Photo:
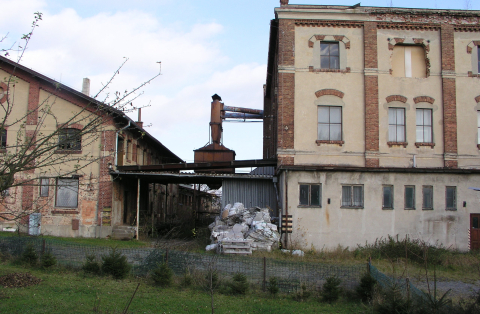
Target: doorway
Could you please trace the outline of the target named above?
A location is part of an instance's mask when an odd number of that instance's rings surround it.
[[[472,250],[476,250],[480,249],[480,214],[470,214],[470,249]]]

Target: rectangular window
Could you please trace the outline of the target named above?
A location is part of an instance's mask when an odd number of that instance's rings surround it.
[[[342,139],[342,107],[326,106],[318,106],[318,140],[341,141]]]
[[[363,186],[361,185],[345,185],[343,186],[342,187],[342,207],[355,208],[363,208]]]
[[[415,209],[415,186],[405,186],[405,209],[407,210],[411,210]]]
[[[456,205],[456,187],[454,186],[447,186],[446,189],[446,210],[457,210]]]
[[[388,114],[389,118],[389,142],[405,142],[405,108],[389,108]]]
[[[383,186],[383,209],[393,209],[393,186]]]
[[[425,210],[433,210],[433,186],[423,186],[423,199],[422,208]]]
[[[478,72],[476,73],[480,73],[480,46],[477,46],[477,51],[478,67]]]
[[[299,205],[304,206],[312,206],[321,207],[321,185],[319,184],[300,184],[300,190]]]
[[[40,196],[43,197],[48,197],[49,191],[49,179],[47,178],[40,178]]]
[[[432,109],[416,109],[416,142],[423,143],[433,143],[432,128]]]
[[[7,143],[7,130],[3,129],[0,129],[0,149],[6,149]]]
[[[60,150],[66,150],[79,151],[82,149],[81,146],[81,131],[77,129],[67,128],[65,129],[60,129],[59,132],[59,143],[58,145]]]
[[[480,144],[480,111],[477,111],[477,144]]]
[[[320,44],[321,68],[324,69],[339,69],[340,67],[339,48],[339,43],[337,42],[321,42]]]
[[[78,206],[78,193],[79,183],[78,179],[72,178],[73,179],[61,178],[57,178],[56,202],[56,207],[77,208]]]

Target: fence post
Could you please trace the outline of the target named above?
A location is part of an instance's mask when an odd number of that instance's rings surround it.
[[[168,267],[168,260],[169,254],[169,250],[167,247],[166,250],[165,262],[167,265]]]
[[[265,293],[266,289],[266,257],[263,257],[263,290]]]
[[[46,243],[45,239],[42,239],[42,246],[41,255],[43,256],[45,252]]]

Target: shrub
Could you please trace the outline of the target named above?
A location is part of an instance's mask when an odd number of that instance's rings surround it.
[[[193,283],[193,278],[189,271],[187,270],[184,275],[182,279],[181,284],[184,287],[188,287],[192,285]]]
[[[107,275],[112,275],[116,279],[122,279],[126,277],[129,273],[131,269],[131,265],[127,261],[126,257],[120,253],[116,251],[113,247],[110,253],[111,254],[102,256],[102,264],[101,269],[103,273]]]
[[[275,277],[270,277],[269,280],[268,286],[268,290],[271,294],[275,296],[279,291],[278,283],[277,282],[277,278]]]
[[[44,253],[41,258],[41,264],[42,268],[49,268],[57,264],[57,261],[55,257],[51,252],[52,251],[48,251]]]
[[[162,263],[157,265],[157,266],[154,270],[151,276],[155,284],[155,285],[165,287],[171,286],[173,282],[173,272],[168,266],[166,263]]]
[[[247,278],[245,274],[239,273],[237,273],[233,276],[232,281],[229,285],[231,293],[234,294],[240,294],[244,295],[247,293],[249,286]]]
[[[372,300],[375,286],[377,282],[375,278],[372,277],[370,273],[365,273],[361,278],[359,286],[356,288],[356,292],[359,298],[364,302],[369,302]]]
[[[340,285],[341,281],[340,279],[334,276],[326,278],[326,281],[322,287],[321,293],[322,301],[330,303],[335,302],[339,298],[341,291]]]
[[[406,314],[412,312],[412,302],[407,298],[403,296],[400,289],[397,284],[387,288],[379,297],[376,301],[374,305],[374,309],[375,313],[384,314],[396,313],[397,314]]]
[[[35,250],[32,244],[28,244],[22,254],[20,258],[20,262],[28,264],[32,267],[36,265],[38,260],[38,255]]]
[[[302,284],[301,287],[301,291],[300,291],[295,294],[294,293],[293,299],[299,302],[301,302],[308,299],[311,295],[311,292],[307,290],[307,286],[304,284]]]
[[[96,259],[95,255],[91,254],[86,256],[86,260],[82,267],[82,270],[86,273],[90,274],[99,275],[101,270],[99,263],[96,260]]]

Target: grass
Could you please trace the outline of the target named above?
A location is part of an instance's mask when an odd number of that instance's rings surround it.
[[[120,313],[130,299],[138,283],[141,284],[129,309],[128,313],[211,313],[210,304],[210,296],[200,288],[181,289],[177,287],[160,289],[147,284],[144,278],[129,278],[122,281],[118,281],[105,277],[85,277],[80,273],[57,268],[53,271],[46,272],[34,269],[28,271],[43,280],[39,285],[25,288],[0,288],[0,313],[93,313],[94,306],[99,305],[100,310],[96,313]],[[278,296],[274,298],[264,292],[256,291],[244,297],[215,294],[215,313],[343,313],[368,313],[368,308],[360,304],[342,301],[332,304],[325,304],[313,299],[302,302],[297,302],[286,296]],[[26,272],[24,268],[7,264],[0,264],[0,276],[15,272]]]

